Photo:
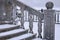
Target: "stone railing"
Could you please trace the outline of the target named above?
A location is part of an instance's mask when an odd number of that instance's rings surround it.
[[[60,10],[59,10],[57,11],[56,12],[56,23],[60,24]]]
[[[26,12],[27,11],[28,14],[29,28],[30,28],[30,31],[28,32],[33,33],[33,21],[34,21],[34,16],[36,16],[37,20],[38,20],[38,34],[39,36],[38,37],[42,38],[41,33],[42,32],[42,20],[44,18],[44,39],[47,39],[47,40],[54,40],[54,34],[55,34],[55,10],[52,9],[54,5],[52,2],[48,2],[46,3],[46,7],[48,9],[44,10],[44,17],[43,17],[42,13],[32,8],[33,8],[21,2],[19,0],[7,0],[7,1],[3,1],[1,0],[0,2],[2,1],[3,2],[3,5],[1,5],[2,8],[0,11],[1,12],[1,15],[3,15],[6,16],[6,19],[11,20],[12,19],[13,21],[12,22],[13,22],[13,24],[15,24],[15,20],[17,18],[17,12],[16,12],[17,10],[16,10],[16,6],[19,6],[20,9],[20,14],[19,14],[20,16],[19,17],[21,20],[20,21],[21,22],[21,26],[20,27],[22,27],[24,29],[24,14],[27,14],[23,12]],[[5,15],[5,13],[7,14]],[[4,4],[4,3],[6,3]],[[5,12],[3,13],[3,12]],[[3,7],[2,6],[3,6]],[[4,17],[3,18],[4,18]],[[2,23],[3,23],[3,22]]]
[[[18,0],[14,2],[16,3],[15,4],[20,7],[21,14],[20,18],[21,16],[21,24],[22,28],[24,25],[24,21],[29,21],[30,26],[32,26],[33,20],[34,22],[34,17],[36,17],[36,18],[35,22],[37,19],[37,22],[39,17],[41,19],[43,17],[41,13],[37,10],[36,10],[29,6],[23,3]],[[26,14],[27,16],[26,17],[23,15]],[[24,20],[24,16],[25,18]],[[26,13],[25,14],[25,12],[26,12]],[[14,12],[14,14],[15,14],[15,13]]]
[[[46,8],[48,9],[44,10],[44,17],[42,15],[40,12],[34,9],[29,6],[26,5],[22,3],[18,0],[14,2],[16,3],[15,4],[20,7],[21,13],[21,27],[24,28],[24,11],[27,11],[28,13],[28,18],[29,24],[30,32],[33,33],[33,20],[34,22],[33,18],[34,19],[33,15],[36,15],[38,18],[38,35],[40,36],[37,36],[43,38],[41,37],[42,27],[42,18],[44,18],[44,34],[44,39],[50,40],[54,40],[55,28],[55,20],[56,22],[55,17],[56,13],[55,15],[55,10],[52,9],[54,5],[52,2],[47,2],[46,4]],[[53,33],[53,34],[52,35],[52,33]]]
[[[60,10],[56,10],[55,12],[56,16],[55,19],[57,24],[60,24]],[[37,10],[40,12],[41,12],[41,10]],[[43,13],[44,13],[44,12],[43,11]],[[35,22],[36,22],[36,21],[35,20]],[[37,22],[38,22],[38,21],[37,20]],[[43,22],[44,22],[44,21],[43,20]]]
[[[38,21],[38,32],[39,32],[39,38],[41,36],[41,32],[42,32],[42,18],[45,18],[43,17],[42,13],[40,13],[38,10],[36,10],[31,7],[19,1],[19,0],[16,0],[15,3],[16,6],[19,6],[20,9],[19,9],[21,13],[20,13],[20,18],[22,19],[20,21],[21,22],[21,27],[24,28],[24,22],[27,21],[29,22],[29,29],[31,30],[29,32],[33,33],[33,23],[35,21],[37,22]],[[25,17],[25,15],[28,15]],[[16,14],[14,13],[14,14]],[[36,18],[36,19],[35,18]],[[35,20],[34,20],[35,19]],[[40,28],[41,27],[41,28]]]

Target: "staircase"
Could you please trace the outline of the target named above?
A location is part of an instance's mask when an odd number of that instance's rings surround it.
[[[18,26],[20,25],[14,25],[10,24],[12,25],[8,24],[3,24],[5,25],[0,25],[0,40],[43,40],[39,38],[36,38],[36,34],[28,33],[28,30],[27,29],[23,29]]]

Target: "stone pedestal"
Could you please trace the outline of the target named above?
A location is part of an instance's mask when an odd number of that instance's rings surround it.
[[[44,11],[44,38],[48,40],[54,40],[55,38],[55,10],[49,9],[45,10]]]

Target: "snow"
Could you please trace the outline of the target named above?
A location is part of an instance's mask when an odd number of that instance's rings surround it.
[[[34,35],[30,33],[28,33],[20,36],[18,36],[7,40],[19,40],[31,37],[32,36]]]
[[[60,24],[56,24],[55,27],[55,40],[60,40]]]
[[[55,40],[60,40],[60,24],[55,24]],[[38,22],[33,22],[33,32],[38,34]],[[29,22],[26,22],[24,23],[25,29],[29,29]],[[44,23],[42,23],[42,30],[44,26]],[[42,34],[43,36],[43,31]]]
[[[14,34],[25,31],[26,30],[20,29],[16,29],[14,30],[5,32],[1,33],[0,32],[0,37],[6,36],[9,35]]]
[[[60,24],[55,24],[55,40],[60,40]],[[36,32],[38,36],[38,22],[33,22],[33,31],[35,34]],[[25,29],[29,29],[29,22],[26,22],[24,23]],[[42,23],[42,29],[44,27],[44,23]],[[2,26],[3,25],[0,25],[0,30]],[[6,27],[8,25],[7,23]],[[42,34],[43,36],[43,31]],[[14,26],[14,25],[13,24],[13,26]]]
[[[20,25],[14,25],[10,24],[12,25],[8,24],[3,24],[5,25],[0,25],[0,31],[2,29],[14,27],[18,26]]]

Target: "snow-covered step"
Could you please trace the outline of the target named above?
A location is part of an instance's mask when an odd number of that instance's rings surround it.
[[[37,38],[35,38],[33,39],[31,40],[47,40],[45,39]]]
[[[34,40],[43,40],[40,38],[33,38],[35,39],[31,39]]]
[[[36,34],[28,33],[20,36],[14,37],[10,39],[6,39],[9,40],[29,40],[35,38]]]
[[[20,25],[16,25],[8,24],[3,24],[5,25],[0,25],[0,33],[3,32],[15,29],[18,29]]]
[[[5,32],[0,33],[0,40],[3,39],[7,39],[12,37],[21,35],[29,32],[27,31],[29,30],[20,29],[16,29],[14,30],[13,30]]]

